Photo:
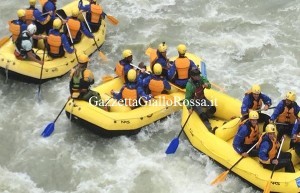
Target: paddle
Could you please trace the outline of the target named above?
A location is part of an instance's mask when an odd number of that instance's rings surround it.
[[[107,57],[101,52],[100,48],[97,43],[95,38],[93,34],[93,39],[97,48],[98,52],[99,50],[98,55],[103,59],[101,60],[107,61]],[[84,14],[82,13],[81,13],[89,30],[90,32],[91,34],[92,32],[88,23]]]
[[[40,78],[39,82],[38,93],[37,92],[38,96],[39,101],[41,99],[40,96],[41,90],[42,78],[44,63],[41,68]],[[44,51],[42,61],[44,62],[45,55],[46,49],[46,42],[44,39]]]
[[[264,193],[270,193],[270,187],[272,178],[276,167],[276,165],[274,164],[271,175],[270,179],[267,183],[263,192]],[[279,150],[279,151],[276,158],[277,159],[279,158],[282,147],[284,141],[284,137],[283,135],[281,144]]]
[[[75,46],[73,42],[73,40],[69,27],[67,23],[64,24],[66,24],[69,36],[70,39],[73,46],[74,51],[76,58],[76,59],[79,64],[78,56],[76,51]],[[56,16],[57,14],[59,18],[63,21],[64,20],[62,16],[59,14],[57,13],[59,12],[56,12]]]
[[[41,136],[46,137],[50,136],[54,130],[55,128],[55,123],[59,117],[66,106],[68,102],[68,100],[64,105],[63,107],[53,122],[49,123],[42,133],[41,132]]]
[[[245,157],[241,156],[241,157],[231,168],[226,171],[222,173],[216,178],[211,182],[211,185],[214,185],[218,183],[223,182],[226,178],[228,173]],[[248,155],[252,149],[258,144],[258,142],[250,148],[247,152]]]
[[[113,16],[111,15],[107,15],[107,14],[103,12],[106,17],[107,17],[109,22],[114,25],[118,25],[119,21]]]
[[[175,153],[178,147],[179,143],[179,138],[185,127],[185,126],[187,123],[193,112],[192,110],[192,113],[190,113],[183,126],[182,127],[181,131],[180,132],[177,137],[172,140],[165,152],[167,154],[171,154]]]
[[[0,39],[0,47],[2,47],[12,36],[13,35],[9,36],[10,37],[7,36]]]

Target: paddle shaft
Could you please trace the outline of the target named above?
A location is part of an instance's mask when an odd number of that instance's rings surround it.
[[[38,93],[40,93],[42,80],[42,78],[44,63],[41,68],[40,78],[39,82]],[[42,61],[44,62],[45,55],[46,49],[46,42],[44,39],[44,51]]]
[[[242,156],[229,170],[230,171],[244,158],[246,158]],[[258,143],[258,142],[252,146],[246,153],[249,154],[250,152],[250,150],[251,152],[254,148]]]
[[[55,123],[61,114],[62,112],[65,108],[68,102],[68,100],[64,105],[63,107],[53,122],[54,123]]]
[[[82,13],[81,13],[89,30],[90,32],[91,33],[92,33],[91,29],[88,23],[84,14]],[[97,43],[95,38],[93,35],[93,39],[97,48],[98,51],[101,51],[99,50],[100,48]]]
[[[71,33],[69,28],[68,23],[65,23],[67,27],[68,32],[70,40],[73,46],[74,51],[76,58],[77,62],[79,62],[77,54],[73,40]],[[57,13],[55,14],[59,16],[58,17],[62,20],[65,20],[61,17],[63,16],[61,16]]]
[[[284,142],[284,137],[283,135],[282,139],[278,154],[277,155],[276,159],[278,159],[280,155],[281,150]],[[275,164],[274,164],[271,175],[270,179],[272,179],[276,166]]]
[[[182,128],[180,132],[177,137],[178,138],[179,138],[185,127],[187,123],[193,112],[193,110],[190,114],[189,112],[189,115],[187,119],[182,127]]]

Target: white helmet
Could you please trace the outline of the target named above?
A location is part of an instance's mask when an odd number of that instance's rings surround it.
[[[32,36],[37,30],[37,29],[36,25],[32,24],[30,24],[31,25],[28,25],[27,30]]]

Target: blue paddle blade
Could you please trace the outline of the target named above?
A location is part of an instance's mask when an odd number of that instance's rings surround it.
[[[54,122],[51,123],[47,125],[47,126],[41,134],[41,136],[45,137],[49,137],[52,133],[54,130]]]
[[[177,137],[173,139],[169,145],[166,151],[164,152],[167,154],[171,154],[175,153],[178,147],[179,143],[179,138]]]
[[[202,61],[201,64],[201,73],[203,77],[207,78],[206,64]]]

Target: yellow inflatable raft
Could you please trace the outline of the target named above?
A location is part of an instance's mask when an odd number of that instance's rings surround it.
[[[226,168],[230,168],[242,157],[236,153],[232,146],[233,139],[239,126],[240,120],[240,112],[241,102],[223,93],[211,89],[209,90],[205,89],[205,93],[208,99],[212,101],[216,106],[217,110],[214,118],[210,119],[210,121],[212,128],[217,127],[214,134],[208,131],[208,130],[195,112],[190,117],[184,129],[185,134],[192,145],[198,150],[204,153],[214,160],[216,161]],[[292,155],[292,161],[295,167],[296,173],[285,173],[283,169],[275,171],[271,181],[270,188],[271,192],[290,192],[288,193],[300,192],[300,168],[299,159],[294,150],[288,150],[290,139],[284,141],[283,151],[289,151]],[[263,168],[261,164],[259,163],[258,158],[252,158],[248,157],[241,160],[231,171],[250,183],[259,188],[264,190],[267,183],[270,179],[271,171]],[[187,119],[188,115],[187,109],[184,105],[182,116],[182,126]],[[233,117],[237,117],[239,118],[230,119]],[[260,124],[260,128],[262,131],[262,127]]]
[[[14,54],[15,46],[10,39],[6,39],[8,40],[0,47],[0,71],[10,78],[12,78],[27,82],[39,83],[40,79],[41,69],[41,65],[35,62],[29,61],[24,61],[16,59]],[[45,53],[45,61],[43,69],[42,78],[42,82],[54,78],[63,76],[65,74],[77,64],[77,62],[75,54],[69,54],[66,52],[65,56],[61,58],[53,59]],[[93,39],[82,35],[82,40],[77,44],[75,46],[78,56],[83,53],[89,55],[93,53],[97,48],[97,47]],[[101,47],[104,42],[106,33],[106,23],[103,19],[100,28],[94,35],[98,46]],[[62,8],[65,12],[67,16],[70,16],[72,8],[78,6],[78,1],[73,1]],[[34,52],[42,58],[44,53],[43,48],[39,49],[34,49]],[[86,0],[84,3],[88,3]]]
[[[108,106],[110,106],[110,113],[98,107],[92,105],[86,101],[70,99],[65,109],[68,117],[71,115],[72,119],[73,120],[101,135],[107,137],[122,135],[130,135],[138,133],[141,128],[165,117],[173,113],[182,109],[182,101],[185,97],[185,90],[171,84],[171,89],[169,93],[157,96],[146,104],[133,110],[129,107],[119,103],[110,96],[110,90],[119,91],[123,85],[123,84],[119,77],[108,81],[93,89],[93,90],[98,92],[103,100],[107,102]],[[194,61],[197,66],[202,62],[200,58],[188,52],[187,57]],[[176,59],[174,56],[172,60]]]

